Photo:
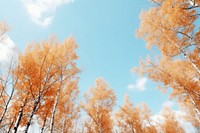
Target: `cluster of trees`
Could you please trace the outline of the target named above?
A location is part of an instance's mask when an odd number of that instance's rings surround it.
[[[79,103],[77,99],[79,91],[78,88],[78,75],[80,71],[76,64],[78,57],[76,53],[77,46],[76,42],[72,37],[62,42],[60,42],[54,37],[40,43],[35,43],[28,45],[24,52],[19,54],[17,62],[13,57],[7,65],[2,65],[0,72],[0,132],[29,132],[31,125],[37,125],[36,127],[41,133],[45,132],[66,133],[77,132],[100,133],[109,133],[113,132],[128,133],[154,133],[158,132],[175,133],[181,133],[185,132],[182,126],[177,120],[176,116],[172,109],[165,107],[162,112],[163,121],[157,122],[153,120],[153,115],[147,105],[144,102],[136,106],[130,101],[128,96],[124,96],[124,103],[118,110],[114,110],[116,103],[116,97],[112,88],[102,78],[96,79],[94,87],[89,88],[84,97],[84,101]],[[200,32],[197,21],[199,15],[198,11],[200,0],[153,0],[153,7],[147,11],[144,11],[141,16],[141,25],[137,32],[138,36],[144,38],[147,43],[148,48],[156,47],[160,54],[156,59],[151,59],[141,60],[140,67],[136,68],[142,75],[146,74],[149,78],[158,83],[162,90],[166,90],[168,88],[172,88],[170,97],[176,100],[179,104],[186,112],[185,121],[191,122],[194,127],[199,128],[200,124]],[[9,27],[4,23],[0,23],[0,34],[1,39],[7,31]],[[81,115],[81,108],[88,115],[81,121],[82,125],[76,123]]]
[[[180,105],[190,115],[188,119],[198,128],[200,125],[200,41],[199,16],[200,0],[153,0],[155,6],[146,11],[141,14],[141,18],[142,22],[138,31],[138,36],[143,38],[147,43],[147,47],[151,49],[156,47],[161,54],[155,60],[148,57],[146,60],[142,60],[140,64],[140,68],[136,68],[142,74],[148,74],[149,78],[158,83],[160,87],[164,90],[168,88],[172,88],[171,97],[177,100]]]
[[[1,132],[15,132],[15,133],[19,130],[23,130],[24,132],[28,132],[30,125],[36,122],[40,125],[42,133],[46,130],[58,132],[66,132],[69,128],[73,126],[72,121],[78,117],[78,107],[75,103],[78,92],[78,79],[77,74],[80,72],[76,65],[76,61],[78,57],[75,52],[77,45],[73,38],[71,38],[61,43],[54,38],[52,38],[47,41],[43,41],[42,43],[29,45],[26,49],[24,53],[19,54],[17,62],[12,58],[9,64],[1,67],[0,86],[0,101],[1,105],[0,110],[0,124]]]

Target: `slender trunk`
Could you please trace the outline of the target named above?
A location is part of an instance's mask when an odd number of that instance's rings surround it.
[[[2,122],[7,111],[8,107],[9,104],[12,98],[14,92],[14,88],[12,88],[11,95],[10,95],[5,107],[5,108],[2,114],[1,115],[0,120],[0,124]]]
[[[17,115],[17,119],[14,126],[13,132],[16,133],[17,133],[17,130],[18,128],[23,115],[23,110],[26,104],[27,104],[28,96],[30,94],[27,94],[27,96],[23,104],[24,105],[21,105],[18,116]]]
[[[37,111],[37,109],[40,99],[40,98],[39,96],[35,102],[34,101],[34,106],[28,121],[26,125],[26,127],[24,133],[27,133],[29,128],[31,124],[31,120],[32,122],[33,116],[34,116],[36,111]]]
[[[193,106],[194,105],[196,113],[197,113],[196,117],[198,118],[196,118],[200,124],[200,112],[196,103],[193,99],[191,95],[185,90],[185,92],[189,97],[192,102]]]
[[[46,124],[47,115],[46,114],[45,119],[42,126],[41,131],[40,133],[43,133],[44,132],[44,128]]]
[[[189,91],[188,93],[188,89],[183,85],[182,85],[180,81],[176,79],[170,74],[166,72],[165,71],[158,67],[159,70],[166,74],[170,77],[174,78],[179,85],[183,87],[184,93],[188,95],[191,101],[194,106],[195,109],[198,116],[198,118],[197,118],[200,123],[200,118],[199,120],[200,116],[200,112],[198,107],[196,103],[192,97],[190,93]],[[155,65],[153,63],[150,64]]]
[[[193,100],[190,94],[189,95],[190,99],[192,102],[198,115],[200,116],[200,112],[195,101]]]
[[[128,124],[132,132],[133,133],[135,133],[134,129],[132,124]]]
[[[16,133],[17,133],[17,132],[19,125],[20,122],[22,118],[23,114],[23,110],[24,106],[21,106],[20,109],[17,119],[15,123],[13,132]]]
[[[62,89],[59,89],[56,95],[56,98],[53,109],[51,122],[50,125],[50,133],[53,133],[53,129],[54,125],[55,114],[58,102],[58,98],[60,94],[60,90]]]
[[[177,44],[168,37],[166,36],[168,40],[172,42],[180,51],[184,56],[184,58],[188,59],[186,58],[188,58],[190,63],[191,63],[193,67],[198,73],[200,76],[200,69],[198,67],[192,60],[184,50]]]
[[[8,129],[7,133],[10,133],[12,127],[14,123],[14,117]]]
[[[53,133],[54,124],[55,114],[58,102],[58,100],[62,86],[63,80],[63,75],[61,71],[60,79],[61,77],[60,85],[57,91],[56,97],[53,108],[52,116],[50,124],[50,133]],[[61,64],[61,66],[62,66],[62,65]]]
[[[192,62],[190,58],[190,61],[195,70],[197,71],[200,76],[200,70],[197,66],[193,61]]]

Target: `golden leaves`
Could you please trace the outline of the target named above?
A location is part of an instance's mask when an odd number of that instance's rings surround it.
[[[18,113],[21,108],[23,111],[23,117],[18,121],[23,124],[20,126],[27,126],[29,121],[31,121],[32,117],[31,115],[36,115],[38,122],[41,126],[42,129],[44,129],[43,127],[49,128],[50,123],[49,119],[51,119],[53,110],[52,108],[55,103],[57,103],[55,114],[55,126],[54,131],[60,131],[64,127],[60,125],[64,124],[61,122],[66,120],[65,124],[67,128],[73,127],[72,121],[78,118],[79,109],[74,103],[76,99],[78,92],[78,79],[77,74],[80,72],[76,65],[76,60],[79,58],[76,54],[77,45],[74,39],[72,38],[61,43],[55,38],[50,38],[49,40],[38,43],[34,43],[28,46],[24,52],[25,53],[20,54],[19,63],[14,72],[17,78],[17,93],[15,93],[15,98],[13,101],[14,108],[12,108],[15,116],[18,117]]]
[[[141,19],[141,24],[137,34],[144,39],[147,43],[147,47],[149,48],[155,45],[158,49],[161,54],[160,59],[156,62],[149,60],[145,60],[140,63],[141,67],[137,69],[143,74],[148,74],[149,78],[158,83],[163,88],[172,88],[171,97],[176,99],[180,102],[184,102],[183,106],[189,106],[188,102],[193,104],[193,108],[189,107],[188,110],[196,110],[196,113],[191,113],[195,116],[193,118],[197,120],[200,118],[199,112],[200,110],[199,100],[200,96],[200,86],[199,82],[200,78],[200,72],[199,39],[199,33],[198,26],[196,22],[198,19],[198,4],[191,5],[190,1],[182,0],[168,0],[166,1],[153,1],[158,3],[156,6],[151,8],[146,12],[142,12]]]
[[[156,45],[160,50],[163,54],[172,56],[177,55],[179,54],[179,50],[183,47],[189,45],[188,42],[190,38],[190,35],[193,31],[195,27],[194,21],[197,19],[196,12],[197,14],[196,10],[185,10],[184,8],[190,5],[182,0],[177,1],[171,0],[167,0],[169,1],[163,1],[160,6],[156,7],[152,7],[152,8],[145,12],[143,11],[141,14],[141,24],[139,29],[137,33],[139,37],[144,37],[144,38],[147,43],[147,48],[151,48],[151,45]]]
[[[115,116],[116,120],[116,124],[119,129],[119,131],[123,133],[132,132],[139,132],[156,133],[157,131],[156,127],[155,126],[152,122],[154,122],[149,118],[152,116],[151,112],[148,108],[146,104],[143,103],[139,105],[134,107],[133,103],[130,101],[128,96],[125,96],[124,99],[124,103],[122,107],[120,107],[120,110],[116,112]]]
[[[87,126],[88,125],[87,123],[89,122],[86,122],[87,131],[90,132],[111,132],[113,127],[113,122],[111,118],[111,112],[115,103],[116,99],[115,95],[113,91],[104,80],[100,78],[95,81],[95,85],[94,88],[91,88],[87,91],[89,92],[85,94],[85,103],[82,104],[82,108],[85,110],[89,117],[92,121],[92,126],[95,128],[93,129]]]

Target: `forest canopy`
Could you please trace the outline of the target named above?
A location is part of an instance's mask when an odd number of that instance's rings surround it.
[[[21,52],[15,49],[15,54],[11,54],[7,61],[0,62],[0,132],[5,133],[16,133],[20,132],[29,133],[34,127],[36,132],[45,133],[49,132],[52,133],[184,133],[188,131],[183,123],[186,123],[192,126],[196,132],[200,132],[200,40],[199,15],[200,0],[151,0],[149,9],[143,10],[140,15],[140,25],[137,30],[137,37],[144,40],[149,51],[154,51],[156,48],[156,56],[149,56],[145,59],[140,59],[139,65],[134,68],[137,75],[146,76],[150,79],[158,86],[158,90],[164,91],[170,90],[169,99],[175,101],[178,105],[178,111],[169,106],[163,106],[159,114],[153,114],[151,108],[144,102],[136,104],[130,98],[130,94],[124,94],[124,97],[117,97],[116,90],[102,77],[97,77],[93,86],[88,88],[84,95],[80,94],[80,75],[82,71],[77,64],[79,57],[77,53],[78,45],[76,40],[73,36],[61,42],[55,35],[47,39],[39,42],[34,42],[27,44],[25,50]],[[6,45],[5,40],[8,39],[7,35],[10,28],[6,22],[0,22],[0,45]],[[116,99],[123,99],[123,104],[118,104]],[[168,95],[164,94],[159,95]]]

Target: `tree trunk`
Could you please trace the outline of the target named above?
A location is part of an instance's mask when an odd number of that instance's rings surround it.
[[[14,117],[8,129],[7,133],[10,133],[12,127],[14,123]]]
[[[44,128],[46,124],[46,120],[47,116],[46,114],[45,119],[42,126],[41,131],[40,133],[43,133],[44,132]]]
[[[58,98],[60,94],[60,90],[62,89],[59,89],[56,95],[56,98],[53,109],[51,122],[50,125],[50,133],[53,133],[53,129],[54,125],[55,114],[58,102]]]
[[[10,95],[5,107],[5,108],[2,114],[1,115],[0,120],[0,124],[2,122],[7,111],[8,107],[9,104],[12,98],[14,92],[14,88],[12,88],[11,95]]]
[[[194,105],[196,113],[197,113],[197,116],[196,114],[198,122],[200,123],[200,112],[196,103],[193,99],[191,95],[185,90],[185,92],[189,97],[192,102],[193,106]]]
[[[15,123],[13,132],[16,133],[17,133],[17,130],[19,126],[19,124],[23,115],[23,107],[25,106],[21,106],[20,109],[17,119],[17,121]]]
[[[31,124],[32,119],[35,114],[35,113],[37,110],[38,105],[40,100],[40,97],[38,97],[38,99],[34,102],[34,106],[28,121],[26,125],[26,129],[25,129],[24,133],[27,133],[29,128]]]
[[[18,128],[23,115],[23,110],[25,106],[27,103],[28,98],[29,94],[27,94],[27,96],[25,100],[23,105],[20,107],[19,114],[18,113],[17,119],[14,126],[13,132],[16,133],[17,133],[17,130]]]

